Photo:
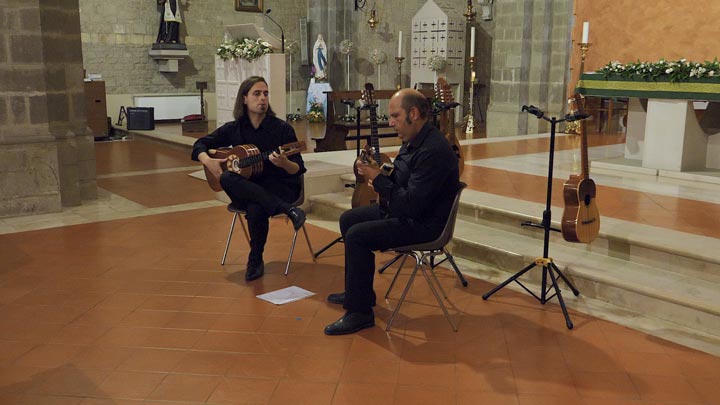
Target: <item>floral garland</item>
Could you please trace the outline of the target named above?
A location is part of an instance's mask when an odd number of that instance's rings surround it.
[[[644,62],[638,61],[625,64],[615,61],[609,63],[596,71],[607,79],[620,77],[621,78],[651,80],[666,79],[672,82],[686,82],[693,79],[706,78],[720,80],[720,63],[716,58],[712,61],[706,61],[702,63],[696,62],[690,62],[685,59],[669,62],[663,59],[657,62]]]
[[[216,52],[216,53],[222,60],[239,59],[244,59],[249,61],[253,61],[263,55],[275,52],[271,44],[259,38],[255,40],[244,38],[242,40],[226,39],[222,42]]]
[[[433,55],[428,57],[426,61],[427,65],[429,69],[436,72],[443,71],[447,66],[447,60],[443,57],[439,55]]]
[[[378,65],[385,63],[387,57],[386,53],[382,50],[375,48],[370,53],[369,59],[373,64]]]
[[[340,51],[343,55],[347,55],[349,54],[353,51],[355,47],[353,42],[349,40],[346,39],[340,42]]]

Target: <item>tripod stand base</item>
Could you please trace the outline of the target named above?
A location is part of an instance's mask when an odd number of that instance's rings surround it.
[[[565,275],[560,271],[551,258],[538,257],[533,262],[482,296],[483,300],[488,300],[492,295],[512,282],[516,282],[518,284],[535,298],[543,305],[556,296],[563,313],[566,323],[567,329],[573,329],[573,325],[557,282],[557,277],[561,278],[577,297],[580,293]],[[539,297],[517,279],[536,266],[541,266],[543,270],[541,288],[541,292]],[[555,290],[555,294],[550,296],[547,295],[550,286]],[[547,276],[550,275],[550,285],[548,287]]]

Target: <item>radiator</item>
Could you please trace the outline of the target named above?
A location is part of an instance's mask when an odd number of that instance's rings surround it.
[[[201,104],[199,95],[154,95],[150,96],[134,96],[134,105],[137,107],[154,107],[154,120],[178,120],[187,115],[194,114],[200,114]]]

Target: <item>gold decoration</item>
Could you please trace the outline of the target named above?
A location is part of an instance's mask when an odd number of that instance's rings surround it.
[[[369,20],[367,22],[371,29],[372,30],[374,30],[377,25],[379,22],[379,21],[376,17],[376,10],[373,8],[371,11],[371,15]]]
[[[466,11],[463,15],[465,16],[467,21],[470,22],[474,21],[477,13],[473,10],[472,1],[473,0],[468,0],[467,2],[467,6]]]

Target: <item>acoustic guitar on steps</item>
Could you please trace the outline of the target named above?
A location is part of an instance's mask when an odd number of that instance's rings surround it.
[[[459,174],[462,175],[464,168],[464,159],[460,145],[455,133],[455,115],[454,108],[447,108],[442,111],[439,118],[440,130],[444,135],[458,158]],[[443,104],[447,106],[455,103],[450,86],[444,77],[439,77],[435,86],[435,97]]]
[[[571,175],[564,185],[563,194],[565,205],[561,225],[561,231],[564,239],[570,242],[589,243],[597,237],[600,227],[600,216],[596,201],[596,186],[594,182],[589,176],[589,169],[587,135],[585,121],[581,119],[579,127],[581,143],[580,147],[582,171],[579,175]],[[575,94],[576,107],[579,113],[583,114],[583,107],[580,94]]]
[[[377,117],[377,105],[374,96],[374,88],[372,83],[366,83],[365,88],[362,92],[362,99],[364,103],[369,109],[371,134],[369,142],[360,153],[358,157],[354,162],[353,166],[356,182],[351,201],[352,208],[366,206],[375,203],[381,203],[378,194],[369,183],[368,179],[358,173],[357,166],[357,162],[360,161],[381,170],[381,175],[389,175],[393,168],[390,158],[385,154],[380,153]]]
[[[302,141],[290,143],[283,145],[276,149],[262,152],[254,145],[250,144],[208,150],[208,156],[217,159],[228,158],[221,165],[223,172],[230,171],[248,178],[263,172],[264,161],[269,159],[269,157],[274,151],[281,155],[290,156],[306,150],[306,144]],[[206,166],[203,166],[208,183],[211,189],[218,192],[223,190],[220,181],[219,177],[214,175]]]

